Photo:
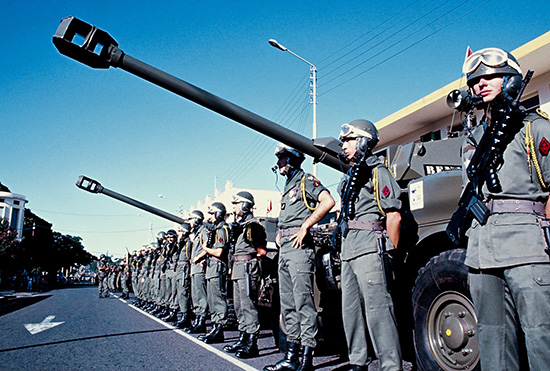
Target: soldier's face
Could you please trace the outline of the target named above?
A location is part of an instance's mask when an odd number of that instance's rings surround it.
[[[357,140],[357,139],[353,138],[355,139],[348,139],[343,141],[342,148],[347,159],[350,161],[354,158],[357,151],[357,146],[356,148]]]
[[[232,203],[233,213],[238,216],[241,216],[241,210],[240,203],[238,202],[234,202],[236,203]]]
[[[288,174],[290,166],[289,167],[288,161],[288,157],[284,156],[279,156],[281,157],[278,157],[277,165],[280,173],[281,175],[285,176]]]
[[[482,77],[473,87],[474,93],[483,97],[483,102],[488,103],[494,100],[502,91],[503,77],[491,77],[489,76],[485,78]]]

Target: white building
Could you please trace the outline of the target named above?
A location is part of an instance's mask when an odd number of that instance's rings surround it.
[[[17,231],[17,238],[19,241],[22,239],[22,235],[24,219],[25,204],[28,202],[23,195],[16,194],[9,192],[0,192],[0,219],[6,219],[9,223],[9,227]]]

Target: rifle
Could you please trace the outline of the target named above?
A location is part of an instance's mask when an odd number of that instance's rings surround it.
[[[448,237],[456,244],[460,244],[474,217],[482,225],[486,224],[490,213],[483,201],[484,197],[482,189],[485,184],[491,193],[500,193],[502,189],[497,172],[504,163],[503,154],[508,145],[523,126],[523,120],[527,114],[519,104],[520,99],[534,72],[529,70],[522,82],[516,98],[512,101],[505,99],[503,103],[491,109],[491,115],[493,122],[485,131],[466,170],[468,180],[458,204],[458,208],[452,216],[446,230]]]
[[[389,255],[386,248],[386,242],[385,238],[381,232],[377,232],[377,240],[378,252],[381,258],[383,274],[384,274],[384,280],[387,291],[391,294],[392,289],[393,277],[390,259]]]
[[[341,210],[337,221],[337,225],[331,239],[333,249],[337,252],[341,252],[341,242],[342,236],[346,237],[348,230],[348,221],[355,216],[355,202],[358,196],[360,188],[365,182],[365,174],[369,174],[370,167],[364,162],[366,156],[366,152],[360,160],[355,163],[350,170],[350,175],[345,184],[341,199]]]

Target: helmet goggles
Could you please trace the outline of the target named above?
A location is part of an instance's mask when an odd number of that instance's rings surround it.
[[[467,75],[473,73],[482,63],[487,66],[493,68],[509,66],[521,74],[522,73],[518,63],[509,57],[508,53],[501,49],[497,48],[484,48],[470,55],[463,64],[463,73]]]
[[[366,131],[363,130],[353,126],[349,124],[342,124],[341,129],[339,137],[340,141],[341,141],[349,139],[354,139],[358,137],[366,137],[370,139],[374,139],[372,135]]]

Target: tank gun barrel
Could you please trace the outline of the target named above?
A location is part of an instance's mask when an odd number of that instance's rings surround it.
[[[62,19],[56,33],[53,37],[53,42],[60,53],[87,65],[93,68],[102,68],[117,67],[137,76],[237,122],[276,140],[284,143],[313,157],[314,161],[323,163],[339,171],[345,171],[347,168],[331,150],[322,150],[324,144],[312,140],[208,92],[136,59],[126,54],[118,48],[118,44],[108,33],[72,16]]]
[[[101,193],[125,203],[126,203],[156,215],[160,217],[180,224],[187,223],[188,221],[177,216],[126,196],[108,189],[104,187],[97,181],[85,176],[80,176],[76,183],[77,187],[92,193]]]

